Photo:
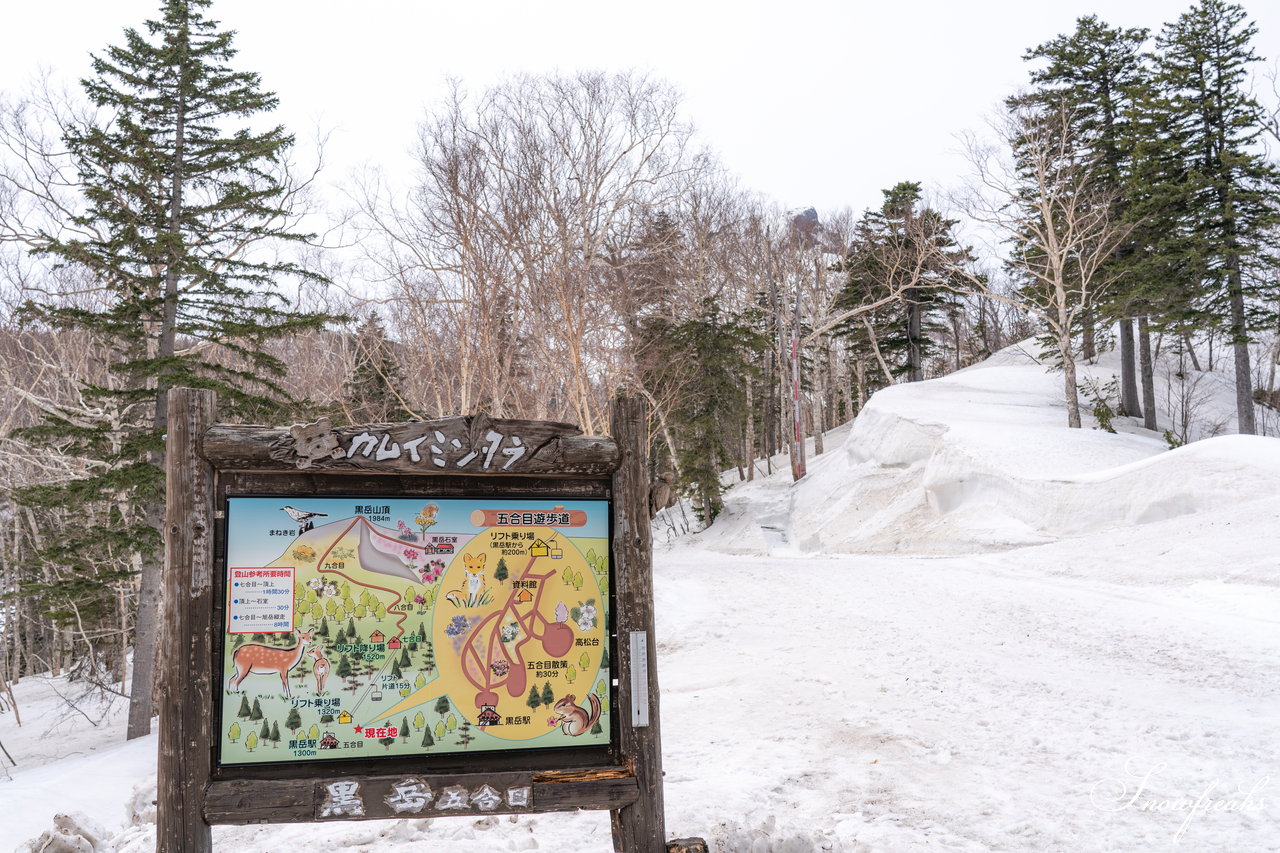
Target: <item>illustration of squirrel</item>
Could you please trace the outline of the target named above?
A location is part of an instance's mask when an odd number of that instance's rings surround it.
[[[563,722],[561,728],[564,734],[571,736],[579,736],[587,732],[598,720],[601,714],[601,701],[595,693],[589,693],[588,697],[591,708],[590,715],[585,709],[578,707],[576,697],[572,694],[567,694],[553,705],[553,710]]]
[[[464,554],[466,582],[464,587],[447,593],[445,599],[456,606],[472,607],[480,603],[484,596],[486,588],[484,580],[484,567],[488,553],[482,553],[474,557]]]

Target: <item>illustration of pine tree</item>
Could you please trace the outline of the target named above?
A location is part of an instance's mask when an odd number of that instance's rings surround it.
[[[389,751],[389,746],[395,743],[395,738],[390,737],[379,738],[378,742],[383,745],[386,750]]]
[[[270,724],[263,718],[261,729],[259,731],[259,740],[265,741],[270,739]]]
[[[345,629],[340,627],[337,635],[335,638],[335,645],[341,645],[346,643],[346,638]]]
[[[407,648],[402,648],[399,663],[400,669],[407,669],[411,667],[411,662]]]
[[[429,672],[435,669],[435,662],[433,644],[429,641],[425,643],[424,664],[424,668]]]
[[[508,567],[503,558],[500,558],[496,567],[493,578],[501,584],[509,577],[509,572]]]
[[[428,748],[434,745],[435,741],[429,728],[424,730],[421,746],[424,748]]]
[[[285,727],[290,730],[296,730],[301,728],[302,724],[301,716],[296,708],[291,708],[287,716],[285,723]]]
[[[526,703],[532,710],[536,711],[541,704],[541,696],[535,684],[530,689],[530,690]]]
[[[603,650],[602,654],[601,667],[607,669],[610,665],[610,657],[607,645]]]
[[[349,619],[346,632],[348,637],[353,638],[353,642],[358,642],[354,638],[356,638],[356,631],[354,623],[354,619]]]
[[[469,722],[464,720],[459,730],[459,741],[465,750],[469,744],[475,740],[474,736],[470,734],[471,727]]]
[[[441,696],[437,701],[433,709],[443,718],[450,710],[450,702],[447,697]]]
[[[251,710],[246,696],[242,695],[242,699],[239,711],[238,711],[237,716],[241,718],[248,718],[251,714]]]
[[[407,716],[402,718],[400,732],[401,738],[407,741],[411,731]]]
[[[280,740],[280,730],[277,722],[273,720],[270,732],[270,738],[274,746],[278,747]]]
[[[541,694],[541,704],[548,707],[554,704],[555,698],[549,681],[544,683],[544,687]]]
[[[403,674],[398,661],[392,664],[391,677],[396,680],[403,680]]]
[[[255,721],[263,719],[263,713],[260,706],[258,698],[255,698],[253,702],[251,712],[249,716],[250,719]]]
[[[352,675],[352,668],[348,655],[344,654],[340,656],[338,667],[336,673],[340,679],[350,679]]]
[[[595,735],[599,735],[603,733],[603,729],[598,719],[593,725],[590,731],[590,734]]]

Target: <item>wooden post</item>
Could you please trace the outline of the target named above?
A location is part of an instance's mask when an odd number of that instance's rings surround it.
[[[647,408],[642,398],[618,396],[611,406],[611,432],[619,450],[620,464],[613,476],[614,557],[615,561],[617,651],[621,674],[643,672],[644,679],[621,677],[617,688],[621,749],[625,761],[632,763],[639,788],[639,798],[632,804],[611,812],[614,848],[622,853],[666,853],[664,803],[653,601],[651,528],[648,510],[649,479],[647,469]],[[633,648],[644,650],[644,659],[632,659]],[[642,720],[636,721],[637,708],[646,710]]]
[[[214,420],[215,398],[213,391],[175,388],[167,392],[168,430],[166,449],[166,507],[164,527],[165,554],[159,654],[160,729],[159,733],[156,853],[210,853],[212,846],[210,828],[203,816],[204,789],[211,774],[212,704],[211,692],[214,526],[214,471],[198,454],[200,438]]]

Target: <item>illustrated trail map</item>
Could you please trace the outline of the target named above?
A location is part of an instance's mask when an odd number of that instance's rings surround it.
[[[227,561],[219,761],[225,765],[600,745],[610,742],[608,501],[599,500],[230,497],[227,512]]]

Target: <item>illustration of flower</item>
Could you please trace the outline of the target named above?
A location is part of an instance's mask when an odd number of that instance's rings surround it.
[[[568,609],[564,603],[562,602],[557,604],[555,611],[555,618],[556,622],[563,622],[567,621],[569,617],[569,613]]]
[[[405,548],[403,551],[403,555],[408,561],[412,563],[417,561],[421,555],[418,551],[412,548]]]
[[[578,606],[572,609],[570,615],[577,623],[580,630],[584,632],[588,631],[595,627],[597,623],[597,611],[594,605],[596,599],[589,599],[584,603],[580,601]]]
[[[519,625],[515,622],[511,622],[501,627],[500,632],[502,642],[511,642],[515,640],[519,633]]]
[[[307,585],[313,590],[317,592],[322,591],[324,584],[324,580],[318,576],[310,579]]]
[[[504,677],[509,671],[509,663],[505,660],[499,660],[490,665],[491,670],[496,677]]]
[[[301,545],[293,549],[292,556],[300,562],[311,562],[315,561],[317,555],[315,550],[309,546]]]
[[[549,727],[554,727],[559,726],[560,722],[559,718],[555,716],[548,717],[547,723]]]
[[[469,623],[465,616],[458,615],[453,617],[450,623],[445,629],[446,635],[454,637],[462,636],[469,628]]]

